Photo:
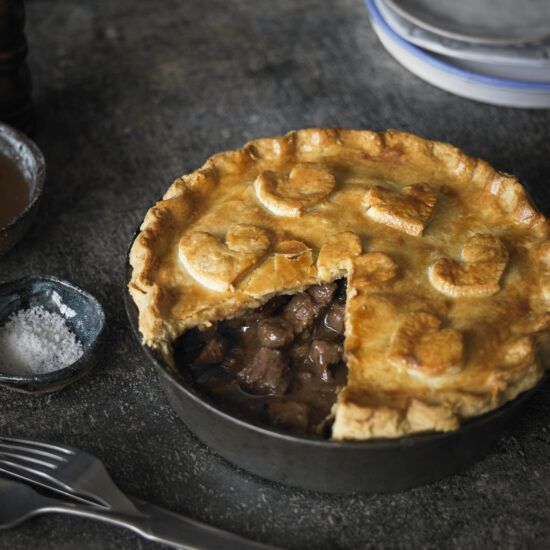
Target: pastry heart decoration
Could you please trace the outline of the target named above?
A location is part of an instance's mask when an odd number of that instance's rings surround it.
[[[336,179],[331,168],[321,163],[300,163],[293,168],[288,175],[281,175],[269,170],[264,171],[255,179],[254,186],[258,200],[269,210],[273,213],[280,216],[299,217],[306,210],[321,203],[331,196],[336,186]]]
[[[535,349],[535,339],[533,335],[529,335],[520,337],[503,347],[503,357],[502,366],[507,367],[513,367],[517,366],[522,367],[527,365],[532,362]]]
[[[500,239],[491,235],[481,234],[476,234],[465,242],[462,253],[463,263],[452,259],[443,258],[436,261],[429,270],[430,281],[435,288],[448,296],[459,297],[490,296],[500,291],[499,281],[509,259],[508,251]]]
[[[400,270],[398,265],[391,257],[384,253],[380,252],[372,252],[363,255],[356,259],[348,283],[351,289],[359,290],[363,290],[376,287],[390,282],[397,278]]]
[[[221,242],[219,238],[206,232],[196,231],[183,236],[179,244],[179,255],[182,262],[191,276],[204,286],[220,292],[226,292],[234,290],[233,283],[265,256],[270,246],[270,240],[265,231],[257,226],[246,224],[237,224],[230,228],[226,235],[225,243]]]
[[[437,200],[437,196],[434,190],[427,184],[419,183],[403,187],[400,193],[378,186],[371,187],[366,193],[362,204],[367,208],[366,215],[374,221],[413,236],[420,236],[433,213]]]
[[[422,312],[413,312],[406,317],[397,330],[391,342],[388,354],[388,359],[397,366],[404,369],[411,375],[421,378],[430,378],[459,373],[460,369],[463,356],[463,340],[460,332],[451,328],[440,329],[441,325],[441,320],[433,314]]]
[[[273,253],[254,271],[243,291],[250,295],[259,297],[266,294],[271,294],[283,290],[291,290],[301,286],[315,284],[316,270],[313,264],[312,250],[303,242],[296,240],[280,241],[274,248]]]

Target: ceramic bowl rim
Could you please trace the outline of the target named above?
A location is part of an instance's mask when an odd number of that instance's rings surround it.
[[[18,130],[8,124],[0,122],[0,140],[11,145],[21,145],[29,152],[36,164],[37,169],[34,181],[34,188],[29,190],[30,196],[28,204],[17,214],[0,227],[0,233],[10,228],[15,225],[29,213],[40,199],[43,193],[45,178],[46,180],[46,164],[44,156],[42,152],[34,141]],[[19,167],[17,163],[11,156],[6,155]]]
[[[64,280],[52,275],[35,273],[27,275],[17,279],[0,282],[0,300],[3,295],[4,288],[8,286],[20,288],[33,283],[43,281],[50,283],[54,287],[62,287],[85,298],[93,307],[99,318],[100,327],[89,347],[79,359],[67,366],[50,372],[38,374],[9,374],[0,372],[0,385],[13,386],[15,390],[19,385],[44,383],[44,387],[50,386],[57,382],[72,381],[87,371],[87,361],[99,344],[104,334],[106,325],[104,308],[98,300],[93,295],[67,280]]]

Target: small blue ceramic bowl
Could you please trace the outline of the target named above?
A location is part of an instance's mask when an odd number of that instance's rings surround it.
[[[12,390],[31,393],[51,392],[62,388],[86,374],[97,362],[100,345],[105,327],[105,316],[102,306],[93,296],[72,284],[49,275],[30,275],[21,279],[0,284],[0,327],[4,326],[12,313],[40,305],[48,312],[61,315],[70,331],[74,334],[83,347],[83,355],[73,364],[48,373],[21,375],[10,374],[2,372],[2,359],[0,355],[0,385]]]

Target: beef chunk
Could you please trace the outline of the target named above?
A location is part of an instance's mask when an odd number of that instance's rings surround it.
[[[217,328],[215,325],[213,325],[209,327],[204,327],[198,330],[197,334],[198,338],[199,341],[203,342],[207,342],[214,338],[218,335]]]
[[[307,291],[316,303],[322,306],[328,305],[333,299],[335,293],[338,288],[337,283],[334,282],[321,285],[317,285],[310,287]]]
[[[277,295],[272,298],[258,309],[259,314],[260,318],[266,318],[276,314],[279,309],[288,301],[288,296],[282,295]]]
[[[278,309],[280,309],[288,300],[288,296],[282,295],[277,295],[272,298],[261,307],[247,310],[239,317],[231,321],[235,326],[239,326],[243,324],[253,325],[257,322],[263,319],[266,319],[276,314]]]
[[[345,306],[341,304],[337,303],[333,303],[329,308],[325,316],[325,325],[332,330],[341,335],[344,335],[345,325]]]
[[[289,353],[291,357],[294,361],[303,361],[307,357],[309,350],[309,343],[306,342],[301,344],[296,345],[296,344],[289,349]]]
[[[313,300],[309,294],[304,292],[295,295],[285,307],[283,311],[284,316],[293,326],[295,333],[299,334],[313,325],[316,317],[321,309],[319,305],[315,304]]]
[[[300,402],[277,399],[269,402],[267,408],[267,412],[269,420],[273,425],[283,427],[299,433],[306,433],[309,424],[310,408],[306,403]]]
[[[227,342],[222,336],[217,334],[208,340],[195,360],[195,365],[207,365],[220,363],[224,358]]]
[[[250,348],[256,345],[257,339],[257,326],[243,326],[240,332],[241,343],[243,347]]]
[[[294,340],[294,333],[292,325],[288,321],[283,318],[277,317],[261,320],[258,325],[258,339],[263,346],[271,348],[278,348],[289,345]]]
[[[332,374],[330,370],[331,366],[336,364],[342,360],[342,356],[343,350],[341,344],[336,343],[323,340],[314,340],[310,346],[309,357],[315,366],[320,376],[323,381],[332,381]]]
[[[232,356],[226,356],[223,360],[222,365],[227,369],[233,369],[237,366],[238,362],[237,358]]]
[[[278,350],[265,347],[262,347],[253,358],[238,374],[242,384],[245,388],[260,394],[264,394],[283,395],[288,386],[287,374],[288,368],[288,364],[282,352]]]

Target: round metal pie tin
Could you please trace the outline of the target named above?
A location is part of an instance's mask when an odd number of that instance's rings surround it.
[[[382,493],[402,490],[438,480],[464,469],[485,456],[497,441],[528,399],[542,383],[494,411],[467,421],[457,431],[429,433],[398,438],[363,441],[334,441],[311,436],[295,436],[276,429],[246,422],[223,411],[206,396],[198,392],[183,376],[164,361],[156,351],[147,346],[142,346],[146,355],[158,372],[161,384],[171,405],[187,426],[199,439],[224,458],[247,471],[272,481],[304,489],[330,493]],[[124,300],[131,328],[136,338],[140,341],[138,310],[126,286],[124,290]],[[131,267],[126,259],[126,283],[131,279]]]

